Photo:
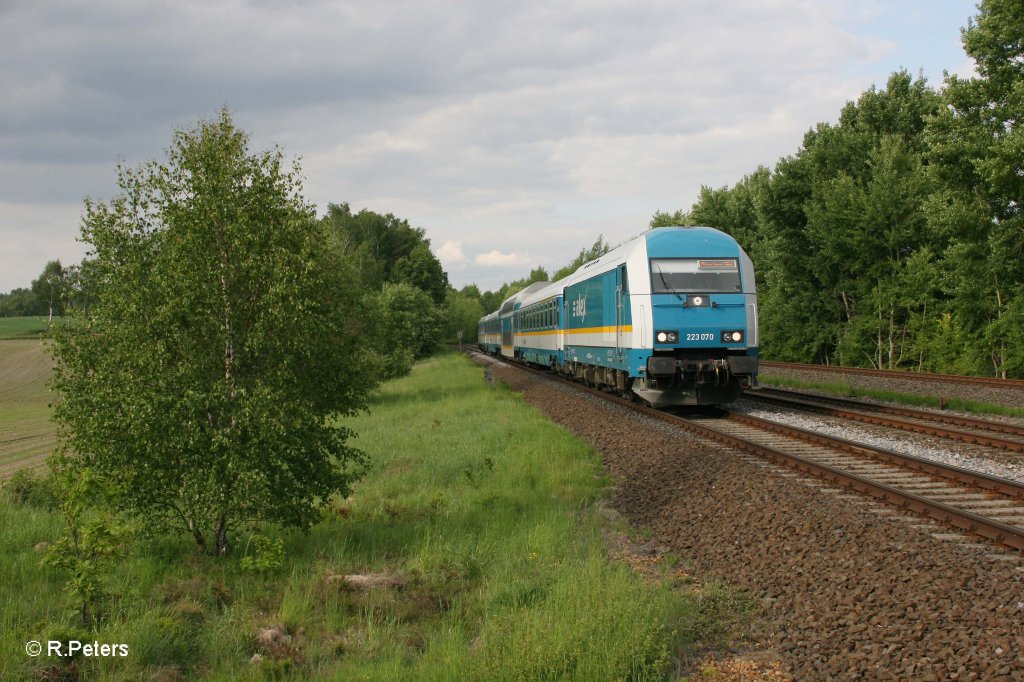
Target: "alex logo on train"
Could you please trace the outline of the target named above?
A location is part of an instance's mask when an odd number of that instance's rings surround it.
[[[580,295],[572,304],[572,317],[584,318],[586,314],[586,295]]]

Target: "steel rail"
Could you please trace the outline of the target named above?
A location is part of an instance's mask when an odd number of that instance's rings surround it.
[[[1024,551],[1024,528],[1016,527],[854,474],[792,453],[788,453],[708,426],[677,415],[664,412],[603,391],[576,383],[569,383],[573,388],[708,438],[794,469],[820,477],[842,486],[926,516],[932,519],[1019,550]],[[729,412],[728,419],[761,425],[768,430],[787,434],[792,437],[828,445],[846,452],[854,451],[928,473],[933,466],[936,475],[946,478],[964,476],[973,485],[1014,497],[1024,497],[1024,486],[1015,482],[911,456],[871,447],[752,417]],[[499,358],[502,363],[549,380],[554,380],[553,374]],[[960,482],[968,482],[959,478],[953,478]]]
[[[922,424],[895,417],[888,417],[883,415],[820,404],[801,399],[768,395],[759,395],[755,391],[746,393],[744,397],[772,404],[798,408],[805,411],[834,416],[870,424],[930,435],[970,443],[979,444],[1016,452],[1024,452],[1024,441],[1013,440],[996,436],[974,433],[937,425]]]
[[[1002,433],[1024,436],[1024,427],[1013,424],[952,414],[862,401],[838,397],[807,393],[802,391],[763,386],[757,390],[745,392],[744,397],[755,398],[766,395],[828,403],[847,407],[852,409],[927,420]]]
[[[983,377],[929,373],[904,370],[884,370],[867,368],[811,364],[761,360],[759,366],[769,368],[790,369],[866,375],[878,377],[889,377],[913,380],[950,383],[984,385],[1002,388],[1019,389],[1024,390],[1024,380],[1018,379],[1004,379],[992,377]]]
[[[808,442],[829,447],[855,455],[867,456],[908,469],[925,473],[1012,497],[1024,499],[1024,484],[1014,481],[927,459],[853,441],[823,434],[742,413],[730,412],[729,419]]]
[[[691,422],[683,427],[701,435],[806,473],[821,477],[843,486],[924,515],[933,519],[1014,548],[1024,551],[1024,529],[1013,526],[935,501],[825,464],[713,429],[702,424]]]

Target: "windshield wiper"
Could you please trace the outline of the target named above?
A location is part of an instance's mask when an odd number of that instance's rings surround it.
[[[663,286],[667,293],[671,293],[675,294],[680,301],[685,303],[685,299],[681,296],[679,292],[669,286],[659,265],[655,264],[654,266]]]

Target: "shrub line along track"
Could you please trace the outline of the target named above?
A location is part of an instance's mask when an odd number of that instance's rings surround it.
[[[657,410],[594,388],[572,383],[574,388],[707,438],[834,483],[1016,549],[1024,551],[1024,485],[1005,479],[816,433],[738,413],[728,412],[725,419],[687,418]],[[551,380],[553,374],[495,358],[504,364]],[[800,452],[777,449],[776,445]]]
[[[965,442],[1024,453],[1024,428],[1010,424],[966,417],[836,398],[774,388],[763,388],[745,392],[743,398],[774,405],[842,418]],[[970,430],[956,429],[936,424],[935,422],[965,427]],[[994,433],[1016,436],[1008,438]]]
[[[1024,391],[1024,380],[1018,379],[1005,379],[990,377],[982,377],[915,372],[904,370],[881,370],[877,369],[828,365],[793,363],[760,360],[760,366],[764,368],[773,368],[795,370],[820,371],[838,374],[857,374],[878,377],[889,377],[913,380],[960,384],[982,385],[1002,388],[1017,389]]]

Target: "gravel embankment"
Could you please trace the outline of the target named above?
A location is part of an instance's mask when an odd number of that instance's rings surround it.
[[[969,384],[959,384],[885,377],[875,377],[858,374],[848,374],[839,372],[767,367],[762,366],[758,376],[771,377],[785,377],[810,382],[834,384],[839,383],[847,383],[855,387],[942,398],[955,398],[980,401],[1010,407],[1024,407],[1024,390]]]
[[[768,406],[752,401],[740,400],[732,409],[760,418],[831,436],[886,449],[1024,483],[1024,458],[1020,453],[1003,451],[994,448],[949,440],[890,428],[854,423],[843,419],[805,414],[796,414],[789,410]]]
[[[1024,680],[1024,574],[1022,561],[992,559],[990,549],[975,549],[939,539],[902,521],[869,511],[874,505],[862,499],[845,500],[814,485],[775,473],[723,447],[701,441],[690,434],[575,392],[571,387],[502,367],[491,367],[492,375],[524,394],[526,400],[598,449],[616,486],[611,504],[637,527],[650,531],[653,541],[669,547],[699,579],[718,577],[749,592],[762,605],[762,615],[776,626],[774,648],[797,680],[863,679],[896,680]]]

